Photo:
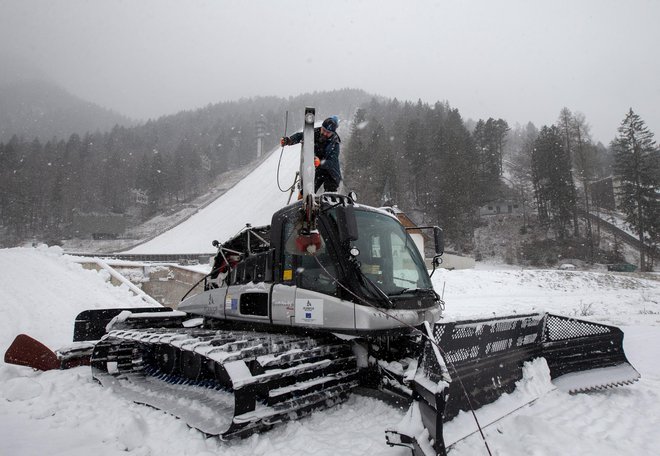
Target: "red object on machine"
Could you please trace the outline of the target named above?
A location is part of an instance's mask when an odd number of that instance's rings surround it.
[[[308,234],[300,234],[296,239],[296,247],[300,252],[305,253],[314,253],[320,249],[322,245],[320,234],[317,232],[312,232]]]

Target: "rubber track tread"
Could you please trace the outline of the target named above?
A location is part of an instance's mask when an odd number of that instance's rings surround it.
[[[177,410],[165,410],[181,418],[191,426],[211,435],[217,435],[224,439],[245,436],[278,423],[305,416],[315,410],[327,408],[346,400],[352,389],[358,386],[358,371],[355,358],[349,345],[330,336],[326,339],[292,335],[237,331],[163,328],[165,329],[132,329],[111,331],[97,345],[92,356],[93,375],[103,384],[130,390],[125,396],[136,402],[143,403],[159,408],[170,407]],[[207,403],[209,407],[215,402],[209,394],[222,396],[221,403],[233,395],[234,401],[233,417],[215,421],[225,423],[226,429],[220,429],[208,424],[208,411],[184,410],[176,402],[177,397],[188,398],[191,404]]]

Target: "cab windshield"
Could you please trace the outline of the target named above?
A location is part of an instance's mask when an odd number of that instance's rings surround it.
[[[355,214],[358,231],[358,240],[353,242],[353,246],[358,248],[360,253],[357,257],[360,263],[361,271],[387,295],[400,294],[409,290],[422,289],[431,289],[432,285],[423,260],[413,240],[399,222],[388,215],[370,211],[356,210]]]

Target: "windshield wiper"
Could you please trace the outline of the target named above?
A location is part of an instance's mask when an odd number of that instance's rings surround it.
[[[428,294],[430,291],[437,299],[438,295],[433,288],[405,288],[395,293],[392,294],[395,295],[400,295],[408,293],[417,295],[418,294]]]
[[[355,265],[359,275],[363,280],[363,285],[365,289],[368,289],[372,295],[387,305],[387,307],[393,308],[395,307],[388,295],[363,272],[359,265]],[[364,285],[365,283],[371,286],[370,288]]]

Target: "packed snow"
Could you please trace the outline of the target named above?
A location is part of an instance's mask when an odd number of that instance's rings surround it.
[[[447,319],[545,310],[620,326],[624,330],[626,355],[643,377],[633,385],[596,393],[569,395],[553,388],[543,359],[530,364],[516,392],[481,410],[482,424],[510,410],[510,404],[539,399],[486,428],[485,435],[493,455],[658,455],[660,416],[660,281],[639,279],[635,275],[546,270],[490,269],[454,271],[438,270],[432,278],[437,291],[444,294]],[[225,442],[206,437],[164,412],[126,401],[93,381],[88,366],[60,371],[37,372],[27,368],[0,363],[0,455],[107,455],[132,454],[137,456],[212,455],[408,455],[407,449],[387,447],[383,431],[403,420],[406,412],[372,398],[353,395],[346,403],[244,440]],[[70,343],[75,314],[87,308],[146,306],[127,286],[111,286],[108,272],[87,270],[58,248],[43,247],[0,250],[0,350],[5,351],[17,333],[26,332],[54,348]],[[486,448],[477,433],[453,447],[451,455],[486,455]],[[452,436],[468,432],[474,425],[470,416],[460,415],[447,426],[445,435],[450,443]]]

